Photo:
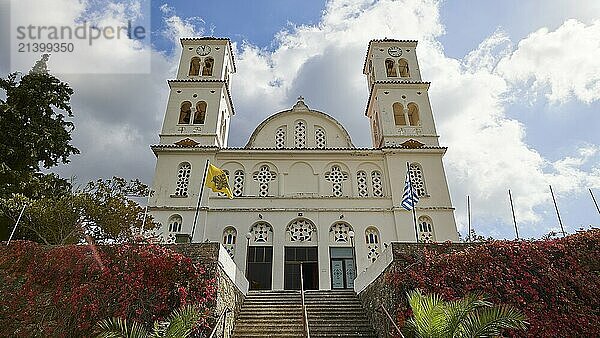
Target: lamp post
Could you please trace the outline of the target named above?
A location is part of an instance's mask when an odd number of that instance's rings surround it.
[[[354,279],[356,279],[357,275],[357,266],[355,250],[355,245],[354,241],[355,233],[352,229],[348,233],[348,235],[350,238],[352,249],[352,255],[354,266]]]

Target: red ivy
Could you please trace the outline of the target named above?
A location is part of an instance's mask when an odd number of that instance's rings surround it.
[[[397,265],[387,281],[393,285],[396,295],[404,295],[406,291],[417,287],[427,292],[437,292],[447,299],[457,299],[470,292],[482,291],[496,304],[511,304],[524,311],[530,325],[526,332],[511,332],[512,336],[541,337],[600,337],[600,230],[592,230],[561,239],[538,241],[496,241],[472,247],[459,252],[447,253],[447,244],[434,244],[424,250],[421,258],[416,255],[403,257],[407,263],[403,266]],[[401,325],[411,314],[404,297],[396,297],[399,301],[397,315],[398,321]]]
[[[0,336],[16,336],[20,337],[41,336],[71,337],[76,336],[91,336],[95,323],[101,319],[116,316],[144,323],[149,326],[156,320],[164,319],[172,310],[189,303],[201,304],[206,311],[213,305],[216,296],[214,275],[207,272],[204,266],[192,263],[191,259],[164,247],[153,245],[125,245],[97,247],[100,257],[95,257],[90,246],[77,246],[47,247],[31,242],[20,241],[0,248]]]

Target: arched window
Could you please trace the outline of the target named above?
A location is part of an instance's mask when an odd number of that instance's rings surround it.
[[[196,105],[196,111],[194,117],[193,123],[196,124],[203,124],[205,123],[205,119],[207,107],[207,103],[204,101],[198,101]]]
[[[315,130],[315,138],[316,148],[320,149],[324,149],[326,146],[326,134],[324,129],[319,127],[318,126]]]
[[[397,73],[396,68],[395,61],[391,59],[386,59],[385,62],[387,77],[397,77]]]
[[[383,197],[383,192],[382,177],[381,172],[377,171],[373,171],[371,172],[372,184],[373,192],[373,196],[378,197]]]
[[[233,260],[235,253],[235,247],[237,236],[237,232],[235,228],[231,226],[228,226],[223,232],[223,245]]]
[[[316,228],[313,222],[305,218],[297,218],[288,225],[286,229],[286,233],[288,234],[288,238],[290,242],[311,242],[316,241]]]
[[[190,123],[191,115],[192,109],[191,111],[192,103],[189,101],[185,101],[181,103],[180,109],[179,124],[188,124]]]
[[[191,172],[191,166],[188,162],[184,162],[179,165],[178,169],[176,185],[175,192],[175,196],[182,197],[187,197],[189,181],[190,176]]]
[[[400,77],[410,77],[410,74],[407,60],[405,59],[401,59],[398,61],[399,73]]]
[[[295,126],[294,135],[294,142],[295,148],[305,148],[306,146],[306,124],[302,121],[297,121]]]
[[[234,174],[233,194],[236,198],[237,197],[243,196],[244,182],[245,177],[244,172],[243,170],[236,170]]]
[[[197,76],[200,74],[201,62],[200,58],[198,57],[193,57],[190,63],[189,76]]]
[[[330,242],[335,244],[344,243],[350,243],[350,239],[349,232],[352,231],[352,227],[347,222],[339,221],[332,224],[329,230],[330,236]]]
[[[365,231],[365,237],[367,248],[367,258],[373,263],[378,257],[380,253],[380,247],[379,242],[380,244],[379,232],[376,227],[370,226]]]
[[[332,183],[332,193],[334,197],[339,197],[343,195],[343,182],[348,179],[348,174],[342,171],[338,165],[334,165],[331,167],[331,171],[325,173],[325,180]]]
[[[398,102],[397,102],[393,104],[393,109],[395,125],[402,126],[406,125],[406,121],[404,113],[404,108],[402,104]]]
[[[284,149],[285,147],[286,130],[285,127],[281,127],[277,129],[275,136],[275,145],[276,149]]]
[[[250,244],[260,245],[269,244],[273,244],[273,237],[272,239],[273,233],[272,226],[268,222],[260,221],[251,226],[250,231],[251,235]]]
[[[209,57],[207,57],[204,61],[204,66],[202,71],[202,75],[205,76],[212,76],[213,74],[213,70],[214,62],[213,58]]]
[[[253,174],[253,179],[259,183],[259,196],[264,197],[268,196],[269,192],[269,183],[276,179],[276,172],[270,170],[269,165],[262,165],[259,170]]]
[[[411,182],[413,187],[416,191],[417,195],[420,197],[426,196],[427,194],[422,167],[420,164],[415,162],[416,163],[411,163],[409,167],[410,169]]]
[[[182,217],[179,215],[172,215],[168,220],[168,235],[166,241],[169,244],[175,243],[176,235],[175,237],[176,234],[181,232],[182,226]]]
[[[365,171],[358,171],[357,174],[357,181],[358,193],[359,197],[368,197],[367,175]]]
[[[408,109],[408,115],[409,121],[411,126],[417,126],[420,124],[419,115],[419,109],[417,105],[417,104],[410,102],[407,107]]]
[[[435,241],[435,238],[433,230],[433,223],[430,217],[426,216],[420,216],[418,220],[418,227],[419,233],[418,237],[420,242],[430,243]]]

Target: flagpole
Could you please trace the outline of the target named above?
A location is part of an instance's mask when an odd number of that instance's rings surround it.
[[[416,241],[418,244],[419,240],[418,231],[417,227],[416,212],[416,206],[415,206],[413,193],[414,193],[412,185],[412,178],[410,172],[410,165],[408,161],[407,164],[407,171],[409,179],[409,186],[411,197],[412,210],[414,226],[415,231]]]
[[[196,208],[193,224],[190,240],[190,242],[191,242],[194,236],[198,216],[202,197],[208,168],[209,163],[209,159],[207,159],[205,165],[203,176],[200,186],[199,195]]]
[[[514,208],[512,196],[510,189],[508,190],[509,198],[511,206],[512,213],[514,225],[515,226],[516,238],[519,239],[518,229],[516,220]]]
[[[589,188],[589,191],[593,201],[599,214],[600,214],[600,209],[596,200],[593,193],[591,188]]]
[[[468,231],[467,242],[470,242],[471,223],[471,212],[470,201],[470,197],[471,196],[467,195],[467,200],[468,218]]]
[[[560,215],[556,200],[551,185],[549,185],[550,190],[554,204],[558,219],[561,229],[564,238],[566,235]]]
[[[21,219],[27,205],[25,204],[23,207],[12,231],[7,243],[7,247],[9,245],[12,238]]]

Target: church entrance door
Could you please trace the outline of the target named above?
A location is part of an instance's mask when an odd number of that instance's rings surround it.
[[[304,290],[318,290],[318,251],[317,247],[285,247],[285,254],[284,279],[284,290],[300,290],[300,264],[302,263],[303,276],[304,280]]]
[[[247,269],[247,278],[249,282],[249,290],[270,290],[272,287],[272,268],[273,246],[248,246]]]
[[[354,280],[356,276],[355,272],[355,264],[352,252],[352,248],[337,248],[333,247],[330,248],[331,266],[331,281],[332,289],[350,289],[354,288]]]

